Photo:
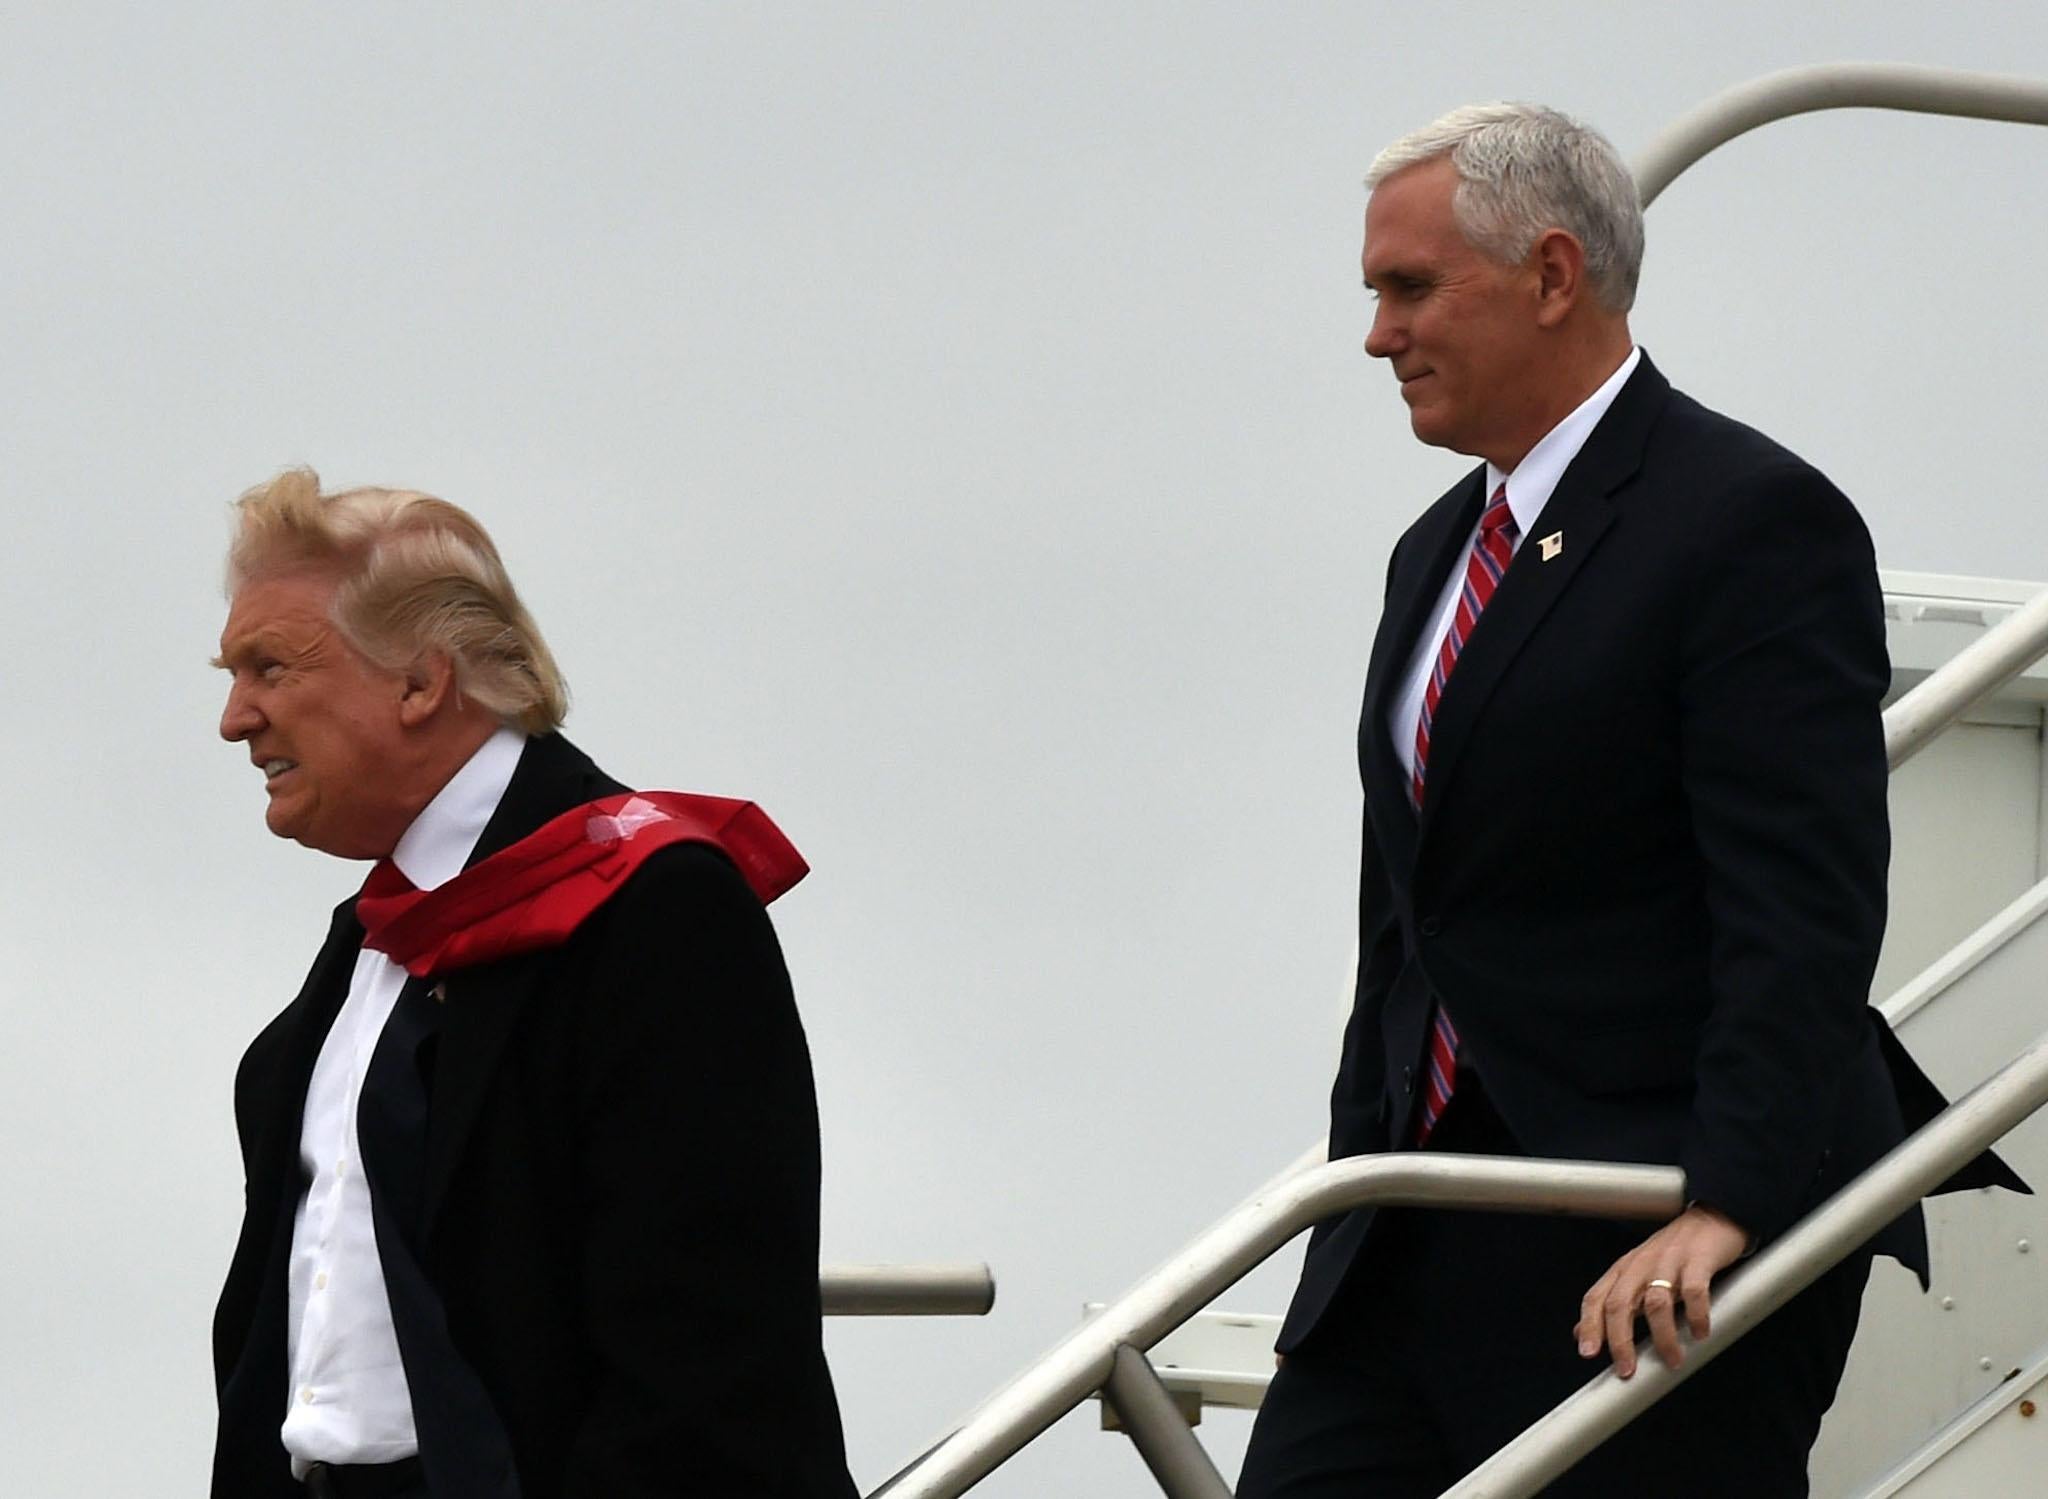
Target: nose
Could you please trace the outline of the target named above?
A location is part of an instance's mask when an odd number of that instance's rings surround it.
[[[1363,346],[1366,353],[1373,358],[1387,358],[1399,351],[1405,339],[1405,331],[1400,327],[1395,309],[1390,306],[1388,298],[1375,303],[1374,316]]]
[[[229,742],[242,742],[252,737],[264,724],[263,716],[250,700],[243,683],[237,680],[230,687],[219,726],[220,737]]]

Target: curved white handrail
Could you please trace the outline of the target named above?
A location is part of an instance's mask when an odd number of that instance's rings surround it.
[[[1657,1221],[1675,1216],[1683,1204],[1683,1174],[1678,1168],[1403,1152],[1349,1158],[1285,1174],[1225,1217],[1027,1368],[917,1462],[878,1489],[870,1499],[955,1499],[1108,1381],[1119,1345],[1145,1351],[1312,1223],[1364,1204],[1558,1213]]]
[[[1667,127],[1639,157],[1634,169],[1642,204],[1647,207],[1686,169],[1727,141],[1773,121],[1804,113],[1843,108],[1868,107],[2019,123],[2048,124],[2048,85],[2038,80],[1905,64],[1879,63],[1831,63],[1786,69],[1741,84],[1709,99]]]

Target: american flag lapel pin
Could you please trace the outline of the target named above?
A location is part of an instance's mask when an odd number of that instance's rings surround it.
[[[1539,539],[1540,556],[1542,561],[1547,563],[1560,555],[1563,548],[1563,533],[1559,531]]]
[[[431,998],[437,1003],[445,1003],[447,999],[447,989],[445,981],[435,982],[430,991]]]

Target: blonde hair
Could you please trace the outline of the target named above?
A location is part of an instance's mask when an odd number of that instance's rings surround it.
[[[453,664],[458,692],[496,714],[506,724],[537,735],[559,727],[569,706],[566,684],[536,625],[520,601],[488,532],[463,508],[415,491],[363,488],[322,495],[314,470],[298,467],[244,493],[236,503],[236,531],[227,556],[227,591],[231,595],[254,577],[301,571],[331,574],[338,583],[330,617],[342,636],[377,667],[402,671],[430,652],[444,652]]]

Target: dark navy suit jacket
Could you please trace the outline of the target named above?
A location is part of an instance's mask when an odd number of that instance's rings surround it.
[[[1425,799],[1418,814],[1388,734],[1387,716],[1446,576],[1460,565],[1482,503],[1483,469],[1438,499],[1396,544],[1368,673],[1358,742],[1364,799],[1358,988],[1331,1102],[1331,1156],[1383,1151],[1410,1140],[1431,1003],[1441,997],[1494,1106],[1528,1155],[1682,1165],[1690,1198],[1713,1204],[1761,1239],[1776,1235],[1943,1105],[1867,1001],[1885,923],[1888,777],[1879,707],[1890,677],[1872,543],[1850,502],[1816,470],[1767,438],[1679,394],[1645,357],[1573,460],[1466,643],[1434,717]],[[1289,1350],[1314,1326],[1372,1227],[1364,1210],[1317,1229],[1279,1346]],[[1883,1231],[1876,1247],[1926,1275],[1925,1231],[1917,1209]],[[1989,1156],[1966,1181],[2017,1182]]]

